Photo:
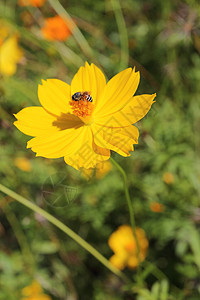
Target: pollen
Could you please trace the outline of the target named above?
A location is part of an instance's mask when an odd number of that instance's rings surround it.
[[[79,117],[83,117],[82,118],[86,117],[91,116],[91,115],[93,111],[93,103],[90,102],[86,100],[82,99],[78,101],[70,101],[70,104],[72,108],[73,114]]]

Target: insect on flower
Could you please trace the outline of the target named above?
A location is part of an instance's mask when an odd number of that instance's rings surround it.
[[[140,81],[140,74],[133,68],[128,68],[116,75],[107,82],[103,72],[93,64],[89,65],[86,61],[85,66],[81,66],[73,78],[70,85],[58,79],[52,79],[42,80],[42,84],[38,88],[38,94],[41,106],[26,107],[13,116],[16,116],[15,126],[24,133],[33,137],[32,139],[28,141],[27,148],[31,148],[39,156],[50,158],[56,158],[63,157],[66,163],[78,170],[82,168],[89,169],[109,159],[111,150],[125,157],[131,156],[130,152],[134,150],[133,145],[138,143],[139,132],[137,127],[133,125],[146,115],[154,102],[155,94],[146,94],[134,96]]]
[[[91,93],[84,91],[86,92],[80,93],[82,92],[76,92],[76,93],[72,95],[72,100],[77,101],[82,101],[80,100],[92,102],[93,100],[90,94]]]

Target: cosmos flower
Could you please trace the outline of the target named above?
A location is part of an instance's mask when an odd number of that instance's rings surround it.
[[[59,41],[64,41],[71,35],[70,26],[70,21],[67,21],[58,15],[50,18],[46,18],[44,26],[41,30],[41,32],[44,38],[50,41],[58,40]]]
[[[89,180],[90,179],[94,176],[97,179],[101,179],[107,175],[110,171],[112,168],[112,163],[111,165],[110,161],[107,161],[97,164],[95,168],[93,169],[85,169],[85,167],[82,171],[82,176]]]
[[[152,212],[161,213],[165,210],[165,206],[162,204],[157,202],[153,202],[150,204],[150,208]]]
[[[136,241],[131,227],[127,225],[121,225],[116,231],[111,234],[108,241],[109,247],[113,250],[114,254],[110,259],[110,262],[117,268],[121,270],[125,268],[127,265],[127,267],[132,269],[137,267],[139,263],[138,261]],[[148,241],[145,235],[145,232],[140,228],[136,227],[136,234],[139,246],[139,256],[141,263],[146,257],[148,246]]]
[[[43,4],[47,1],[45,0],[18,0],[18,4],[21,6],[28,6],[39,7],[43,6]]]
[[[47,296],[49,295],[44,294],[41,285],[35,280],[29,285],[22,289],[22,294],[23,298],[20,300],[51,300],[51,297]]]
[[[18,34],[12,32],[12,29],[0,22],[0,74],[7,76],[11,76],[16,72],[17,68],[17,64],[23,56],[23,52],[21,48],[19,47],[18,42]]]
[[[170,172],[165,172],[163,175],[163,181],[167,184],[169,185],[174,183],[174,175]]]
[[[133,151],[133,144],[137,144],[139,133],[137,127],[131,125],[138,121],[146,115],[154,101],[155,95],[143,95],[133,96],[139,84],[139,72],[135,72],[135,69],[129,68],[121,72],[115,76],[106,84],[106,80],[102,71],[93,64],[89,65],[86,61],[85,67],[81,67],[72,80],[71,86],[61,80],[55,79],[49,79],[42,82],[38,89],[38,96],[42,107],[37,106],[25,108],[15,115],[17,121],[13,124],[21,131],[26,134],[35,137],[28,142],[27,147],[36,152],[36,156],[40,156],[48,158],[55,158],[64,157],[65,162],[77,169],[84,168],[93,168],[99,163],[108,160],[110,156],[110,149],[125,157],[130,156],[130,151]]]
[[[15,163],[13,164],[21,170],[25,172],[30,172],[32,168],[30,161],[30,160],[25,157],[16,157],[13,162]]]

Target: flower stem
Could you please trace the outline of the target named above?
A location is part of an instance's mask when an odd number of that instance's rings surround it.
[[[8,204],[1,207],[6,217],[12,228],[21,249],[23,256],[23,258],[27,267],[27,271],[33,276],[33,274],[35,267],[36,264],[35,263],[34,257],[32,253],[28,243],[22,229],[21,230],[20,224],[14,213],[12,211]]]
[[[122,11],[121,7],[120,2],[119,0],[112,0],[112,5],[116,20],[119,32],[121,48],[121,55],[120,70],[124,70],[123,69],[128,67],[129,57],[129,52],[128,35],[125,22]]]
[[[115,167],[119,170],[123,177],[124,181],[124,189],[127,202],[129,211],[130,219],[131,226],[133,230],[133,234],[136,241],[137,252],[137,256],[139,267],[138,269],[140,269],[140,260],[139,249],[139,245],[136,233],[136,227],[134,214],[132,202],[130,198],[130,196],[128,188],[128,183],[126,174],[122,167],[111,157],[110,159]]]
[[[58,0],[48,0],[50,4],[56,12],[58,14],[62,17],[64,17],[68,20],[69,20],[71,24],[71,28],[70,29],[77,43],[80,47],[83,52],[88,58],[93,58],[94,60],[94,57],[92,49],[88,43],[84,36],[79,29],[76,24],[66,10],[61,4]]]
[[[1,191],[12,198],[16,200],[33,211],[39,214],[49,221],[51,223],[68,235],[70,237],[91,254],[107,268],[112,272],[123,280],[127,282],[127,278],[122,272],[117,269],[100,253],[93,247],[73,231],[68,227],[56,218],[41,208],[37,206],[37,205],[11,190],[1,184],[0,185],[0,191]]]

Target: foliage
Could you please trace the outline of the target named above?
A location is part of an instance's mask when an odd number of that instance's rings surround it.
[[[141,82],[137,94],[157,92],[156,102],[146,117],[137,124],[140,131],[139,143],[130,157],[124,158],[116,154],[112,155],[126,172],[135,214],[137,226],[144,230],[149,241],[148,254],[139,271],[125,269],[124,272],[131,282],[125,284],[67,236],[51,225],[44,219],[0,192],[0,299],[19,300],[21,296],[21,290],[35,279],[39,281],[45,291],[53,300],[62,299],[87,299],[183,300],[198,300],[200,296],[200,213],[199,207],[200,185],[200,160],[199,153],[200,139],[199,135],[200,105],[198,100],[200,92],[200,10],[198,1],[169,1],[147,0],[137,1],[126,0],[120,2],[127,30],[129,51],[128,64],[141,72]],[[129,214],[125,198],[121,176],[115,167],[101,179],[93,177],[89,181],[77,171],[66,165],[62,159],[51,160],[39,157],[35,158],[34,153],[26,149],[26,143],[29,138],[17,130],[13,125],[14,119],[13,114],[30,105],[38,105],[37,87],[43,78],[58,78],[69,83],[79,67],[85,60],[96,63],[110,77],[126,67],[126,54],[120,50],[127,51],[123,22],[115,18],[118,12],[118,0],[106,1],[76,0],[60,1],[83,35],[72,35],[65,42],[47,41],[42,37],[40,31],[45,18],[54,16],[58,7],[58,1],[48,1],[40,8],[28,6],[20,7],[15,0],[8,0],[0,2],[0,18],[8,23],[19,35],[19,43],[25,55],[19,62],[16,74],[11,77],[1,76],[0,87],[0,183],[31,200],[66,224],[109,259],[113,254],[107,243],[110,235],[121,225],[129,223]],[[30,164],[30,170],[22,170],[15,162],[15,158],[26,158]],[[152,202],[161,203],[164,207],[163,212],[154,212],[149,208]],[[171,182],[165,174],[171,174]]]

